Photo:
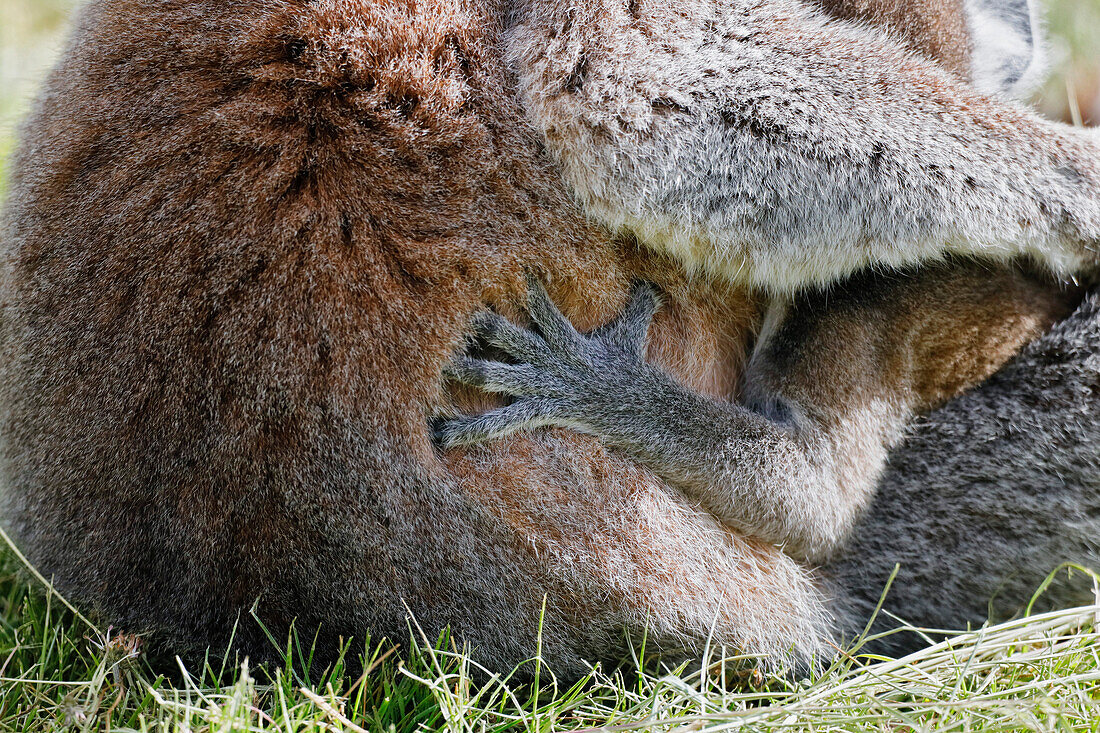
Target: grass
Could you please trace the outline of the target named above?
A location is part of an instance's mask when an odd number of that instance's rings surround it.
[[[428,642],[413,624],[404,643],[349,642],[343,660],[324,670],[310,668],[308,640],[293,637],[284,644],[284,664],[252,670],[246,660],[209,659],[201,669],[178,668],[170,679],[155,673],[143,656],[141,639],[99,627],[79,617],[41,581],[31,580],[14,553],[0,555],[0,731],[370,731],[402,733],[419,730],[526,732],[613,730],[709,731],[775,729],[798,731],[928,730],[989,731],[1100,731],[1100,604],[1025,618],[960,635],[900,660],[846,655],[815,679],[793,680],[733,673],[720,654],[711,654],[693,669],[642,669],[629,664],[618,670],[593,669],[585,679],[571,685],[558,685],[550,670],[532,660],[528,664],[542,672],[539,686],[488,675],[445,638]]]
[[[897,730],[1024,731],[1100,731],[1100,605],[1036,616],[964,634],[900,661],[848,656],[812,680],[735,676],[716,653],[695,669],[595,669],[576,685],[557,685],[551,672],[532,660],[542,682],[538,687],[478,674],[476,664],[446,640],[426,640],[413,625],[407,639],[349,642],[344,661],[324,670],[310,668],[308,640],[292,638],[283,643],[285,662],[279,667],[252,669],[245,660],[211,659],[199,669],[178,668],[169,679],[155,672],[143,655],[141,640],[81,618],[0,543],[0,731],[358,731],[523,731],[636,730],[701,731],[777,729],[813,731]],[[0,0],[0,196],[15,123],[60,44],[60,34],[74,0]],[[1051,25],[1063,48],[1063,75],[1044,92],[1044,108],[1061,115],[1066,85],[1081,84],[1097,67],[1100,0],[1054,0]]]

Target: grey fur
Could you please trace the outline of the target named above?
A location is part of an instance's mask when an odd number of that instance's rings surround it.
[[[509,57],[518,74],[527,111],[587,212],[608,227],[625,232],[705,273],[780,292],[833,281],[871,265],[905,266],[940,257],[945,251],[1002,259],[1026,254],[1064,274],[1095,264],[1100,231],[1100,145],[1094,133],[1045,121],[1027,109],[975,91],[930,62],[910,54],[884,33],[831,19],[801,0],[693,0],[655,8],[636,20],[619,1],[603,0],[581,5],[551,0],[530,0],[526,16],[509,34]]]

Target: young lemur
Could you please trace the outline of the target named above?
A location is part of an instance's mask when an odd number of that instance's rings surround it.
[[[438,432],[444,447],[480,442],[532,427],[563,426],[598,436],[680,488],[736,530],[780,545],[793,556],[821,563],[843,543],[871,497],[890,450],[901,439],[912,418],[985,378],[1007,353],[967,329],[984,321],[982,309],[998,308],[1001,287],[1042,304],[1041,286],[981,284],[982,266],[972,265],[885,277],[866,274],[791,303],[788,294],[841,279],[868,265],[907,266],[954,252],[993,260],[1029,255],[1056,273],[1094,269],[1098,260],[1100,140],[1092,131],[1065,128],[952,79],[952,73],[897,50],[889,38],[830,21],[801,2],[734,3],[690,2],[637,17],[618,2],[578,8],[566,3],[533,0],[512,35],[511,58],[518,67],[526,106],[589,214],[673,257],[694,273],[776,292],[745,375],[743,405],[696,394],[644,359],[646,333],[658,303],[654,290],[640,285],[621,320],[588,336],[580,335],[534,282],[528,306],[537,335],[489,312],[477,317],[476,334],[517,363],[459,358],[448,373],[460,382],[518,398],[505,408],[444,423]],[[977,79],[1008,91],[1031,73],[1003,63],[1004,80]],[[1030,13],[998,15],[1023,39],[1033,39]],[[1039,322],[1069,314],[1052,303]]]
[[[491,311],[476,316],[473,330],[479,340],[510,359],[506,362],[459,356],[445,373],[459,382],[516,399],[487,413],[441,421],[436,434],[444,448],[475,444],[540,427],[564,427],[593,435],[646,466],[740,532],[780,545],[789,555],[815,563],[826,562],[845,541],[871,499],[891,449],[900,442],[913,418],[984,380],[1031,338],[1071,311],[1076,298],[1068,288],[1065,299],[1050,298],[1050,287],[1022,272],[989,278],[989,264],[940,262],[918,272],[858,275],[835,287],[771,304],[747,368],[740,404],[695,392],[646,359],[646,337],[660,298],[649,284],[637,285],[623,317],[587,335],[579,333],[554,305],[542,285],[532,280],[528,307],[534,330],[523,329]],[[987,322],[1003,319],[1016,325],[1004,339],[981,332]]]
[[[430,637],[449,626],[483,665],[503,671],[538,653],[562,676],[627,655],[627,639],[646,638],[646,650],[691,654],[709,642],[783,660],[832,653],[837,634],[862,626],[895,562],[903,568],[887,604],[899,616],[942,627],[982,620],[997,588],[1011,609],[1061,560],[1095,561],[1100,526],[1095,297],[988,383],[932,412],[915,435],[896,449],[861,529],[828,567],[816,570],[722,523],[634,459],[571,430],[546,430],[463,451],[436,451],[428,419],[455,404],[469,412],[484,398],[441,377],[473,314],[489,305],[514,320],[526,295],[525,270],[541,274],[556,305],[584,332],[616,320],[636,279],[656,283],[666,303],[650,327],[649,356],[683,384],[715,398],[733,395],[760,304],[746,286],[728,284],[737,263],[710,263],[723,277],[689,277],[674,260],[613,234],[576,205],[579,192],[591,214],[637,193],[633,224],[678,215],[701,247],[790,250],[792,270],[774,286],[792,290],[813,249],[857,248],[837,277],[870,258],[920,257],[906,237],[919,227],[933,244],[975,197],[980,205],[964,233],[978,237],[998,210],[997,249],[1020,251],[1016,228],[1032,230],[1036,251],[1085,241],[1098,206],[1095,181],[1067,139],[1084,137],[977,94],[961,81],[977,69],[1024,69],[996,49],[990,63],[969,1],[835,0],[821,4],[725,2],[713,26],[694,3],[592,3],[555,30],[539,20],[555,7],[521,0],[91,0],[28,123],[13,163],[0,266],[0,517],[38,568],[73,600],[185,657],[230,644],[259,662],[292,627],[317,642],[315,660],[332,659],[348,637],[407,639],[409,612]],[[971,382],[1001,363],[1052,320],[1063,296],[1004,268],[959,267],[871,287],[892,302],[916,302],[911,317],[960,355],[995,346],[992,364],[974,360]],[[726,200],[688,196],[646,171],[660,148],[713,174]],[[713,166],[721,157],[693,157],[710,142],[785,171]],[[540,45],[563,74],[546,96],[536,86]],[[1036,170],[981,172],[1009,146]],[[825,232],[821,217],[898,236],[851,241],[852,230]],[[886,126],[919,120],[944,141],[945,166],[917,130]],[[583,102],[562,128],[543,123],[570,94]],[[782,263],[754,256],[744,269],[758,283]],[[774,214],[805,221],[777,240]],[[577,132],[594,147],[569,151]],[[700,183],[684,166],[682,185]]]

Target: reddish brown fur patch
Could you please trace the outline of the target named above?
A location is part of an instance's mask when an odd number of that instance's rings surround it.
[[[931,410],[990,377],[1019,352],[1021,348],[1072,312],[1081,297],[1078,289],[1061,287],[1048,279],[1019,270],[974,262],[932,265],[914,274],[858,278],[800,304],[786,327],[788,361],[778,378],[795,394],[813,396],[805,407],[825,421],[848,421],[873,402],[903,405],[906,412]]]
[[[1046,280],[1016,271],[975,264],[946,271],[941,277],[920,278],[920,285],[907,289],[897,303],[895,322],[898,338],[909,338],[911,349],[905,364],[894,362],[888,368],[889,373],[900,375],[903,370],[913,370],[907,379],[917,399],[917,409],[931,409],[983,382],[1019,353],[1020,349],[1070,314],[1080,301],[1081,294],[1078,288],[1062,289]]]

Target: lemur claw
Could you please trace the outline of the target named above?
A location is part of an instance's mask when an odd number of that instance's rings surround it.
[[[619,318],[587,335],[580,334],[552,301],[540,282],[528,277],[528,308],[533,324],[525,329],[488,310],[477,314],[470,325],[475,335],[516,363],[486,360],[460,355],[444,368],[445,378],[489,392],[518,398],[511,404],[480,415],[464,415],[438,421],[434,427],[436,442],[444,449],[481,443],[519,432],[544,427],[568,427],[585,431],[587,413],[609,401],[622,400],[625,385],[633,382],[630,373],[643,364],[642,359],[649,326],[661,303],[654,287],[646,283],[635,283],[625,311]]]

